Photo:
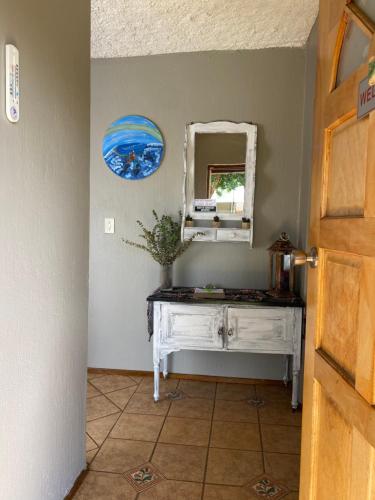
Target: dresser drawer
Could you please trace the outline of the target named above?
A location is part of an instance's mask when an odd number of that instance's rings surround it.
[[[162,345],[172,345],[187,349],[215,349],[222,348],[222,336],[219,335],[219,330],[223,327],[224,321],[224,310],[222,306],[198,305],[188,305],[170,304],[164,306],[165,309],[163,313],[164,323],[160,340]]]
[[[266,308],[255,307],[253,308],[228,308],[228,349],[233,350],[259,352],[275,352],[288,354],[293,352],[294,312],[288,308],[276,308],[278,307]]]

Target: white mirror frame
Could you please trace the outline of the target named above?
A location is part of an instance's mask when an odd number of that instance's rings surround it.
[[[245,188],[244,211],[242,215],[219,213],[220,220],[231,221],[238,221],[245,217],[250,219],[251,229],[251,234],[250,245],[252,243],[255,182],[256,150],[257,134],[257,126],[253,124],[243,122],[239,123],[228,121],[216,121],[205,123],[190,123],[186,125],[185,142],[184,167],[183,200],[183,224],[188,213],[192,218],[201,220],[212,219],[215,214],[213,212],[207,213],[194,213],[194,206],[195,149],[195,135],[201,133],[227,133],[246,134],[247,138],[246,150],[245,173]]]

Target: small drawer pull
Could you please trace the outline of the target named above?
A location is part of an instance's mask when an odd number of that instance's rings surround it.
[[[229,337],[234,335],[232,334],[234,333],[233,330],[233,328],[230,328],[227,333],[227,334]]]

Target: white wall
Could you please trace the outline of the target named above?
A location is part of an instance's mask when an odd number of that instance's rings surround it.
[[[176,285],[194,286],[213,283],[229,287],[268,288],[268,247],[284,229],[294,242],[298,241],[300,226],[299,222],[302,169],[302,144],[304,111],[305,49],[267,49],[257,51],[215,52],[98,60],[92,61],[91,190],[89,344],[89,367],[152,370],[151,344],[147,342],[145,298],[158,286],[158,267],[147,254],[121,243],[121,237],[136,238],[139,233],[135,220],[140,219],[148,225],[152,222],[151,210],[176,214],[182,206],[183,158],[185,124],[189,122],[218,120],[251,121],[259,125],[256,175],[254,248],[250,249],[247,244],[225,244],[195,243],[176,263],[174,281]],[[107,168],[101,154],[102,139],[106,128],[114,119],[127,114],[141,114],[155,121],[164,135],[166,146],[165,159],[155,174],[141,181],[126,181],[118,177]],[[282,378],[283,362],[282,357],[228,353],[183,352],[173,354],[172,371],[229,376]],[[113,235],[103,234],[104,217],[115,216],[117,232]]]
[[[28,0],[0,0],[0,233],[1,237],[0,252],[1,271],[0,294],[0,499],[5,500],[59,500],[63,498],[84,466],[85,371],[87,351],[87,315],[89,164],[89,26],[90,6],[88,0],[39,0],[35,2]],[[14,42],[20,50],[21,74],[21,120],[16,126],[7,122],[4,113],[4,42]]]

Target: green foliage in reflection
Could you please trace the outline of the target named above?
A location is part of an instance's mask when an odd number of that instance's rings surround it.
[[[224,191],[230,192],[237,188],[245,185],[245,173],[230,173],[228,174],[217,174],[212,177],[212,187],[214,187],[218,195],[218,196],[222,196]]]

